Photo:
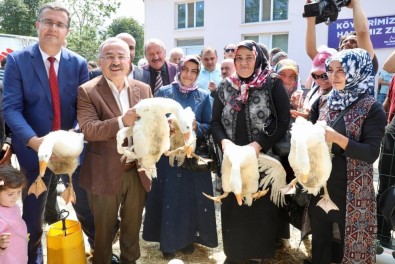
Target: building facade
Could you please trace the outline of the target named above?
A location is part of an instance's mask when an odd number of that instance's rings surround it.
[[[300,67],[300,76],[303,84],[310,71],[311,61],[305,51],[306,20],[302,17],[305,1],[287,0],[145,0],[145,40],[152,38],[158,38],[163,41],[168,51],[174,47],[182,47],[186,54],[199,54],[203,45],[210,45],[216,48],[218,52],[219,62],[223,59],[223,50],[225,45],[229,43],[236,43],[245,39],[251,39],[266,44],[268,48],[279,47],[286,51],[291,59],[297,61]],[[366,0],[360,0],[368,18],[387,16],[386,26],[381,31],[382,35],[387,32],[386,37],[393,39],[394,43],[383,48],[375,48],[379,63],[379,71],[385,60],[395,48],[395,24],[391,18],[395,16],[395,9],[391,8],[393,0],[380,0],[376,1]],[[327,45],[331,42],[328,36],[328,26],[322,23],[316,26],[317,38],[317,45]],[[337,20],[352,19],[352,10],[343,6]],[[331,33],[330,38],[337,38],[336,34]]]

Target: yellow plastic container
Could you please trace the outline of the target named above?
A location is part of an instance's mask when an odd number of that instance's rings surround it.
[[[47,233],[47,264],[86,264],[87,261],[85,253],[85,249],[81,225],[78,221],[65,219],[65,230],[62,230],[62,221],[59,221],[51,225]]]

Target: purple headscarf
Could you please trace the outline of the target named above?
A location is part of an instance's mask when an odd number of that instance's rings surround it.
[[[200,71],[201,68],[199,59],[196,56],[192,55],[188,55],[183,58],[182,58],[178,64],[178,65],[175,77],[173,84],[176,83],[179,85],[179,90],[183,93],[187,93],[190,91],[196,90],[198,87],[196,84]],[[190,61],[196,63],[198,67],[198,72],[196,78],[196,80],[189,86],[184,86],[181,82],[181,73],[183,68],[188,61]]]

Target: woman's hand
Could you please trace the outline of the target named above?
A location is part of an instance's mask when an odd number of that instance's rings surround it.
[[[234,146],[234,144],[231,140],[227,139],[223,139],[221,142],[222,152],[224,152],[227,146],[233,144]]]
[[[0,234],[0,248],[1,250],[5,250],[9,245],[11,234],[12,233],[4,233]]]
[[[336,131],[332,128],[328,126],[326,128],[325,138],[327,142],[331,143],[335,143],[345,150],[348,144],[349,140],[349,139]]]
[[[198,126],[198,124],[196,120],[197,119],[194,119],[192,125],[193,130],[196,131]]]
[[[262,148],[256,141],[254,141],[250,143],[249,142],[248,146],[252,146],[255,150],[257,158],[258,157]]]
[[[300,112],[295,110],[290,110],[290,113],[292,117],[296,119],[299,116],[304,117],[302,118],[308,119],[309,113],[310,110],[308,109],[304,109],[304,112]]]

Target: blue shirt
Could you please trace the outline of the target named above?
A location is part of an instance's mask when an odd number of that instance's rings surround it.
[[[214,70],[212,71],[211,72],[206,70],[202,64],[202,69],[198,77],[197,84],[198,87],[207,91],[209,91],[208,86],[210,81],[214,81],[217,87],[221,80],[222,80],[220,66],[219,64],[216,64],[216,66]]]

